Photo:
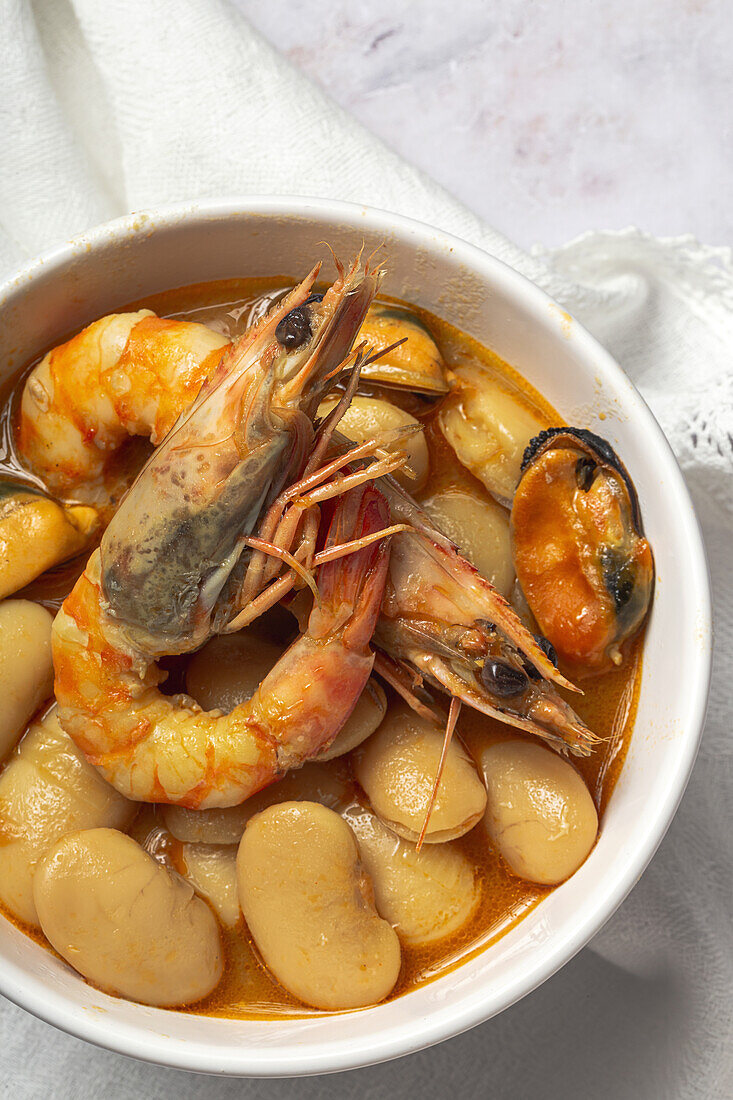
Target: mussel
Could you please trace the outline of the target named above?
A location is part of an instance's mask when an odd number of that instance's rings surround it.
[[[358,336],[376,350],[387,347],[407,337],[404,342],[373,363],[365,364],[361,372],[361,380],[387,387],[404,388],[428,397],[438,397],[447,393],[449,389],[444,362],[432,334],[416,314],[391,305],[375,304],[370,308]]]
[[[581,668],[600,670],[620,663],[622,645],[640,629],[650,606],[654,584],[653,554],[644,533],[637,493],[626,469],[609,442],[585,429],[562,427],[547,429],[532,439],[526,449],[511,514],[511,542],[516,574],[530,608],[542,632],[563,660]]]

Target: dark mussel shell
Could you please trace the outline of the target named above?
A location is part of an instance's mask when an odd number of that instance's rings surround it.
[[[523,456],[521,477],[512,506],[511,531],[515,569],[526,598],[540,629],[565,661],[592,669],[600,669],[621,661],[621,645],[638,631],[650,606],[654,583],[654,567],[651,549],[644,533],[638,496],[627,470],[608,441],[585,429],[564,427],[547,429],[531,440]]]

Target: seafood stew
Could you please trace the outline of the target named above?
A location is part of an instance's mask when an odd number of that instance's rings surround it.
[[[51,617],[36,623],[28,697],[12,722],[0,784],[0,898],[7,913],[101,988],[133,1000],[218,1015],[267,1016],[355,1008],[407,991],[490,944],[580,866],[590,850],[633,729],[643,623],[654,573],[633,485],[597,443],[591,456],[565,428],[562,468],[531,479],[544,450],[529,443],[561,420],[508,366],[446,323],[400,302],[374,301],[380,277],[355,265],[327,289],[310,276],[295,288],[277,280],[250,280],[175,290],[97,322],[44,359],[5,396],[13,448],[5,469],[8,502],[0,516],[8,566],[0,615],[37,617],[64,604],[53,625],[56,706],[49,706]],[[557,537],[579,618],[592,613],[602,628],[602,644],[578,654],[567,634],[572,615],[549,622],[545,613],[547,532],[533,549],[526,519],[543,511],[569,518]],[[533,503],[530,480],[550,485],[552,501]],[[8,651],[8,678],[29,664]]]

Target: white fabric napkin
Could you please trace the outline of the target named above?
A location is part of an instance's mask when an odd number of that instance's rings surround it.
[[[647,399],[676,449],[704,528],[713,576],[718,637],[712,698],[704,744],[684,801],[658,855],[629,899],[589,947],[543,987],[497,1019],[432,1050],[380,1067],[308,1081],[246,1082],[218,1080],[147,1066],[87,1046],[3,1003],[0,1009],[0,1092],[13,1098],[186,1097],[407,1097],[484,1096],[705,1098],[733,1096],[732,1020],[733,794],[730,691],[733,680],[733,370],[733,267],[729,250],[701,247],[691,239],[657,240],[632,229],[620,234],[591,233],[556,251],[523,253],[381,144],[280,59],[223,0],[0,0],[0,272],[109,216],[163,202],[225,194],[295,194],[355,200],[420,218],[466,238],[521,270],[571,310],[619,359]]]

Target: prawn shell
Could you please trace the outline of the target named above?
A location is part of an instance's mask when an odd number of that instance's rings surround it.
[[[403,309],[378,304],[372,306],[360,331],[360,337],[377,351],[405,338],[405,342],[374,362],[365,364],[361,370],[361,380],[378,384],[387,387],[404,388],[434,397],[445,395],[449,390],[445,366],[439,349],[430,331],[417,316]]]
[[[512,549],[517,576],[538,626],[566,662],[595,671],[620,662],[622,645],[639,630],[649,610],[654,586],[654,559],[644,531],[638,496],[630,475],[609,442],[585,429],[562,427],[546,429],[533,439],[524,452],[521,476],[512,507],[511,524]]]

